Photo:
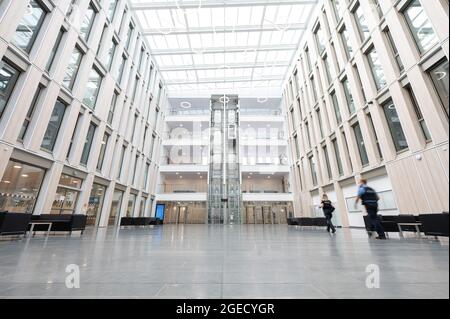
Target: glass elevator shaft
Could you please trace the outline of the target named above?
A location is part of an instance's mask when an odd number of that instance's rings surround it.
[[[211,121],[210,125],[211,139],[211,159],[209,179],[208,208],[208,222],[211,224],[242,224],[241,211],[242,202],[241,193],[241,178],[239,162],[239,99],[237,95],[213,95],[211,98]]]

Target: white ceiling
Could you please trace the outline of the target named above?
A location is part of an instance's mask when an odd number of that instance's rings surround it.
[[[318,0],[130,0],[132,9],[147,39],[156,62],[172,96],[189,94],[189,96],[218,93],[238,93],[255,91],[264,92],[276,90],[280,96],[282,83],[292,62],[316,4]]]

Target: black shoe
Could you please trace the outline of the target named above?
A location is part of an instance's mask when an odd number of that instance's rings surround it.
[[[381,240],[385,240],[388,238],[384,236],[385,237],[377,236],[376,239]]]
[[[334,230],[333,229],[332,234],[335,234],[336,232],[336,230]]]

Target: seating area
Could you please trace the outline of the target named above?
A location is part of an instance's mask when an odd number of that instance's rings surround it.
[[[14,213],[5,211],[0,213],[0,236],[5,236],[24,235],[32,229],[32,225],[34,222],[33,232],[43,231],[45,232],[49,231],[54,232],[67,232],[71,233],[75,231],[81,231],[82,235],[86,226],[87,216],[78,214],[70,215],[52,215],[48,214],[42,215],[34,215],[22,213]]]
[[[288,218],[288,225],[294,226],[311,227],[327,227],[327,222],[325,217],[311,217],[313,218],[307,217],[302,217],[300,218]]]
[[[416,234],[419,229],[419,236],[422,232],[427,236],[436,236],[449,237],[449,212],[445,212],[441,214],[403,215],[386,216],[380,215],[381,223],[387,234],[392,233],[415,232]],[[368,232],[372,231],[368,216],[364,216],[365,227]]]
[[[9,236],[18,235],[25,235],[28,226],[32,216],[31,214],[15,213],[10,213],[6,211],[2,211],[4,212],[0,212],[0,237],[5,235]]]
[[[120,225],[121,227],[140,226],[162,225],[162,221],[159,219],[151,217],[123,217],[122,216]]]
[[[87,217],[86,215],[77,214],[65,215],[60,215],[44,214],[42,215],[33,215],[31,218],[30,223],[36,222],[43,223],[51,223],[50,232],[67,232],[71,233],[75,231],[81,231],[82,235],[86,227]],[[49,225],[42,225],[36,224],[33,230],[36,231],[47,231]],[[28,224],[27,231],[31,230],[31,224]]]

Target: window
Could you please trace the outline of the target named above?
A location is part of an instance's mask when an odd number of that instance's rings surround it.
[[[313,155],[309,157],[309,161],[311,172],[312,182],[313,186],[317,186],[318,185],[317,170],[316,163]]]
[[[296,136],[294,137],[294,141],[296,152],[296,159],[300,158],[300,150],[298,142],[298,137]]]
[[[102,210],[105,196],[106,192],[106,187],[97,183],[93,183],[89,199],[89,204],[88,209],[86,214],[87,218],[86,225],[91,226],[98,225],[100,213]]]
[[[331,0],[336,18],[339,21],[342,17],[343,12],[345,5],[345,0]]]
[[[45,170],[41,168],[27,164],[22,163],[11,159],[8,163],[2,178],[0,181],[0,211],[7,211],[15,213],[25,213],[29,214],[33,213],[34,208],[42,183],[45,174]]]
[[[302,111],[302,105],[299,97],[297,100],[297,101],[299,116],[301,120],[303,118]]]
[[[429,72],[431,76],[433,82],[439,96],[444,107],[444,108],[448,118],[449,114],[449,76],[448,78],[449,70],[449,64],[448,60],[444,59],[443,61],[439,63],[433,68]]]
[[[383,108],[394,144],[396,151],[399,152],[404,150],[408,148],[408,144],[401,125],[397,111],[392,99],[390,99],[383,104]]]
[[[361,93],[365,102],[367,103],[368,102],[366,92],[365,94],[365,89],[362,83],[360,73],[358,68],[357,65],[355,65],[353,66],[355,77],[356,82],[357,80],[357,87],[359,87],[361,91]]]
[[[83,20],[81,24],[79,36],[85,41],[88,41],[93,24],[96,12],[95,11],[92,5],[93,4],[90,4],[84,16]]]
[[[336,121],[338,125],[342,123],[342,117],[340,111],[339,104],[337,98],[336,93],[334,90],[331,94],[331,97],[333,105]]]
[[[123,54],[122,57],[121,63],[118,69],[117,76],[116,74],[116,79],[117,83],[121,83],[124,71],[125,64],[127,59]]]
[[[370,36],[370,32],[368,24],[366,19],[363,13],[363,11],[360,5],[358,3],[356,10],[355,9],[354,14],[357,24],[359,33],[363,42],[367,40]]]
[[[102,78],[101,77],[98,71],[94,68],[91,71],[88,82],[86,86],[86,92],[83,101],[84,104],[92,109],[95,109],[95,107],[99,92]]]
[[[108,221],[108,226],[115,226],[118,222],[118,216],[120,216],[120,212],[123,198],[124,192],[116,189],[113,194],[113,200],[112,198],[111,208]]]
[[[384,14],[381,8],[380,4],[378,0],[371,0],[371,5],[373,10],[373,12],[374,10],[380,19],[382,18]]]
[[[66,159],[68,159],[70,155],[71,150],[74,142],[76,132],[82,117],[82,115],[80,112],[77,117],[77,121],[76,121],[74,130],[72,134],[68,150],[66,155]]]
[[[306,133],[307,137],[308,147],[311,148],[311,135],[309,129],[309,123],[307,122],[305,122],[305,128],[307,135]]]
[[[318,108],[316,111],[316,113],[319,125],[319,128],[321,139],[325,138],[324,137],[323,123],[322,121],[320,109]]]
[[[110,0],[110,1],[108,9],[108,17],[110,21],[113,21],[114,16],[117,8],[118,0]]]
[[[403,73],[404,71],[404,66],[399,53],[396,46],[391,33],[389,29],[388,28],[385,32],[387,38],[391,48],[393,54],[400,72]]]
[[[343,167],[341,158],[339,148],[337,143],[337,139],[333,139],[332,142],[335,154],[337,164],[338,168],[339,176],[342,176],[344,172],[343,171]]]
[[[414,111],[416,115],[424,137],[427,142],[431,141],[432,140],[431,135],[428,128],[424,118],[421,110],[419,106],[416,98],[413,91],[412,90],[411,86],[407,86],[406,89],[409,95]]]
[[[372,116],[369,112],[367,115],[367,118],[370,125],[371,132],[375,140],[377,148],[378,154],[379,159],[383,159],[383,157],[379,141],[378,135],[375,129]]]
[[[327,146],[323,146],[323,151],[325,159],[326,167],[327,169],[328,179],[332,179],[332,172],[329,157]]]
[[[110,126],[112,124],[114,117],[114,115],[116,108],[118,97],[117,93],[115,92],[114,92],[110,106],[109,112],[108,115],[107,122]]]
[[[57,189],[55,198],[52,205],[51,214],[62,215],[71,215],[75,213],[76,204],[80,194],[81,190],[82,183],[82,179],[81,179],[64,174],[62,174],[60,178],[59,185]]]
[[[311,88],[313,93],[314,103],[317,103],[318,99],[317,91],[315,85],[315,81],[314,77],[311,77]]]
[[[2,60],[0,63],[0,119],[2,116],[4,111],[12,92],[17,81],[20,72],[11,66],[6,62]]]
[[[31,0],[28,5],[27,9],[19,23],[19,24],[15,32],[14,38],[11,41],[14,45],[28,53],[30,52],[34,42],[41,27],[45,17],[45,12],[43,8],[37,0]]]
[[[136,126],[138,119],[138,115],[136,114],[134,114],[133,124],[131,128],[132,129],[130,141],[133,143],[134,141],[134,139],[136,131]]]
[[[341,132],[344,143],[344,156],[346,156],[348,158],[351,171],[353,171],[353,165],[352,160],[349,153],[349,148],[348,143],[345,132],[344,132],[342,128]]]
[[[324,62],[327,79],[327,84],[330,86],[334,78],[335,74],[334,70],[331,65],[329,60],[328,56],[325,56],[323,60]]]
[[[63,119],[65,114],[66,106],[63,102],[58,99],[56,102],[47,127],[43,140],[41,147],[42,148],[49,151],[53,151],[58,135]]]
[[[107,147],[110,135],[109,134],[105,132],[102,140],[99,157],[97,164],[96,169],[100,171],[102,170],[104,160]]]
[[[64,34],[64,30],[62,29],[60,30],[55,43],[50,53],[49,59],[47,63],[45,68],[47,72],[49,72],[53,63],[58,49],[61,42],[62,38]]]
[[[161,106],[161,102],[163,87],[162,83],[160,83],[159,86],[158,94],[157,98],[156,102],[157,100],[157,106],[159,107]]]
[[[377,89],[380,90],[386,86],[387,84],[385,74],[378,54],[374,47],[372,47],[370,51],[367,54],[368,59],[369,61],[370,67]]]
[[[106,42],[106,36],[108,29],[108,25],[106,24],[104,24],[102,32],[100,39],[100,40],[97,47],[96,54],[98,56],[103,43]]]
[[[308,47],[305,48],[305,53],[307,62],[308,72],[309,74],[312,70],[312,66],[311,62],[310,55]]]
[[[358,123],[353,126],[353,130],[355,135],[356,141],[360,156],[361,161],[363,166],[369,165],[369,161],[367,152],[360,125]]]
[[[28,110],[27,114],[22,126],[18,139],[19,141],[23,141],[29,125],[31,121],[32,117],[38,101],[42,88],[40,85],[36,91],[30,106]]]
[[[142,187],[145,191],[147,188],[148,182],[148,178],[149,174],[150,164],[148,163],[146,163],[145,168],[143,183]]]
[[[130,194],[129,197],[128,204],[127,208],[126,217],[132,217],[134,213],[135,206],[136,200],[137,195],[133,194]]]
[[[83,55],[78,47],[75,47],[70,59],[69,62],[63,81],[62,85],[71,90],[72,90],[74,85],[75,81],[80,65]]]
[[[84,145],[83,150],[81,157],[80,163],[83,165],[87,165],[89,158],[95,132],[97,127],[94,123],[90,123]]]
[[[138,166],[139,157],[140,156],[136,155],[134,165],[133,174],[132,185],[136,185],[137,170]]]
[[[426,13],[423,9],[419,0],[413,0],[407,6],[403,13],[406,19],[409,28],[414,37],[415,41],[420,53],[425,53],[439,41],[434,31],[431,23]]]
[[[105,65],[106,65],[108,70],[110,70],[116,49],[118,44],[116,42],[114,38],[113,38],[108,49],[106,57]]]
[[[126,46],[125,46],[128,51],[131,43],[131,40],[134,28],[132,24],[130,22],[127,35]]]
[[[343,43],[343,47],[344,46],[347,59],[348,59],[352,56],[354,52],[348,32],[346,28],[344,27],[340,34],[341,34],[341,39]]]
[[[118,179],[120,179],[122,174],[122,168],[124,160],[124,158],[126,150],[126,146],[124,145],[123,144],[122,149],[118,170]]]
[[[325,36],[322,29],[320,25],[319,24],[317,30],[315,33],[316,42],[319,54],[321,55],[324,52],[325,48]]]
[[[350,85],[348,79],[349,78],[345,78],[343,82],[342,82],[345,94],[348,107],[348,109],[351,115],[355,113],[356,110],[353,96],[351,92]]]

